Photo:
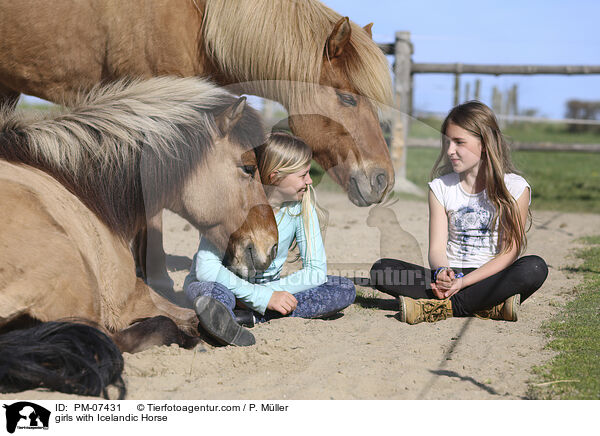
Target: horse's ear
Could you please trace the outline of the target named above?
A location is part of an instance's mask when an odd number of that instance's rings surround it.
[[[223,136],[227,135],[233,128],[241,118],[244,110],[246,106],[246,97],[240,97],[237,101],[227,108],[223,113],[218,116],[215,120]]]
[[[372,27],[374,23],[372,22],[362,27],[372,40]]]
[[[350,22],[348,17],[343,17],[336,23],[327,41],[327,52],[329,59],[333,58],[338,57],[342,54],[346,46],[350,39],[351,33],[351,29]]]

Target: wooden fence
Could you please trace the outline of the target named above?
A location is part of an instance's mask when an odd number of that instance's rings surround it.
[[[591,66],[561,65],[488,65],[453,63],[413,63],[411,57],[415,49],[410,38],[410,31],[398,31],[395,36],[395,43],[389,44],[378,44],[384,53],[395,57],[394,66],[394,92],[395,108],[391,128],[391,141],[390,150],[396,173],[396,186],[399,191],[410,185],[406,180],[406,142],[408,131],[409,117],[412,113],[413,89],[413,74],[440,73],[455,74],[454,87],[455,101],[458,101],[461,74],[486,74],[499,76],[503,74],[518,75],[550,74],[565,75],[600,74],[600,65]]]

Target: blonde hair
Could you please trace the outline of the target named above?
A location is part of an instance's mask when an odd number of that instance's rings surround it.
[[[515,245],[518,255],[525,250],[527,243],[525,224],[522,220],[516,201],[508,190],[504,182],[504,175],[508,173],[518,173],[511,160],[509,147],[499,128],[495,115],[489,107],[478,101],[469,101],[453,108],[448,114],[441,127],[442,139],[442,145],[441,152],[434,165],[431,174],[432,179],[453,172],[447,153],[449,142],[445,135],[449,124],[453,124],[466,130],[481,141],[482,149],[482,167],[485,177],[485,189],[488,198],[495,208],[495,213],[491,225],[492,230],[498,225],[499,234],[502,235],[502,248],[499,254],[505,253]],[[527,216],[531,219],[530,209]]]
[[[312,150],[300,139],[288,133],[282,132],[275,132],[270,135],[265,143],[256,149],[259,172],[263,185],[276,185],[288,175],[300,171],[310,164],[312,159]],[[299,214],[295,215],[290,212],[289,205],[285,206],[285,212],[293,216],[302,216],[304,232],[307,239],[306,259],[310,259],[310,224],[312,217],[313,209],[315,210],[321,231],[325,228],[328,216],[326,212],[317,204],[315,191],[312,185],[308,185],[307,190],[303,196],[301,203],[301,210]],[[278,172],[272,178],[271,176],[274,172]]]

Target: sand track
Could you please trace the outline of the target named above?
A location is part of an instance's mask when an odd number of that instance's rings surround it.
[[[535,212],[527,253],[541,255],[549,264],[549,276],[544,286],[521,307],[518,323],[512,323],[466,318],[451,319],[433,324],[405,325],[396,320],[393,299],[370,288],[359,286],[358,303],[347,309],[342,317],[332,320],[281,319],[252,328],[258,343],[250,348],[214,347],[208,345],[192,351],[171,347],[157,347],[135,355],[126,354],[125,378],[128,386],[128,399],[510,399],[525,398],[532,367],[548,360],[553,353],[543,349],[548,340],[540,330],[541,324],[559,311],[559,307],[569,299],[581,278],[564,268],[578,263],[572,252],[578,247],[577,238],[594,233],[600,226],[600,216],[551,212]],[[377,258],[387,256],[423,261],[427,245],[427,207],[425,203],[401,201],[384,210],[372,211],[354,206],[341,194],[321,192],[318,199],[330,213],[325,245],[330,269],[356,271],[356,275],[366,277],[368,269]],[[197,234],[184,220],[172,214],[165,214],[166,248],[177,271],[171,272],[176,284],[175,300],[185,302],[181,289],[186,272],[184,268],[197,247]],[[0,398],[56,399],[77,397],[38,390],[15,394],[2,394]]]

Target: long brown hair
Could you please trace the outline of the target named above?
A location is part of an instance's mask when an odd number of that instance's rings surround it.
[[[441,152],[434,165],[431,174],[432,179],[453,172],[447,153],[449,143],[445,134],[450,123],[463,128],[480,140],[482,147],[482,158],[483,164],[480,169],[484,171],[486,195],[495,208],[495,214],[492,220],[491,226],[493,230],[498,224],[498,230],[502,238],[501,253],[505,253],[515,245],[519,254],[526,248],[527,242],[525,225],[522,221],[516,201],[509,192],[504,182],[504,175],[508,173],[518,173],[511,160],[510,149],[500,129],[496,118],[492,110],[484,104],[478,101],[469,101],[453,108],[447,116],[441,127],[442,139]],[[527,216],[531,219],[530,209]]]

